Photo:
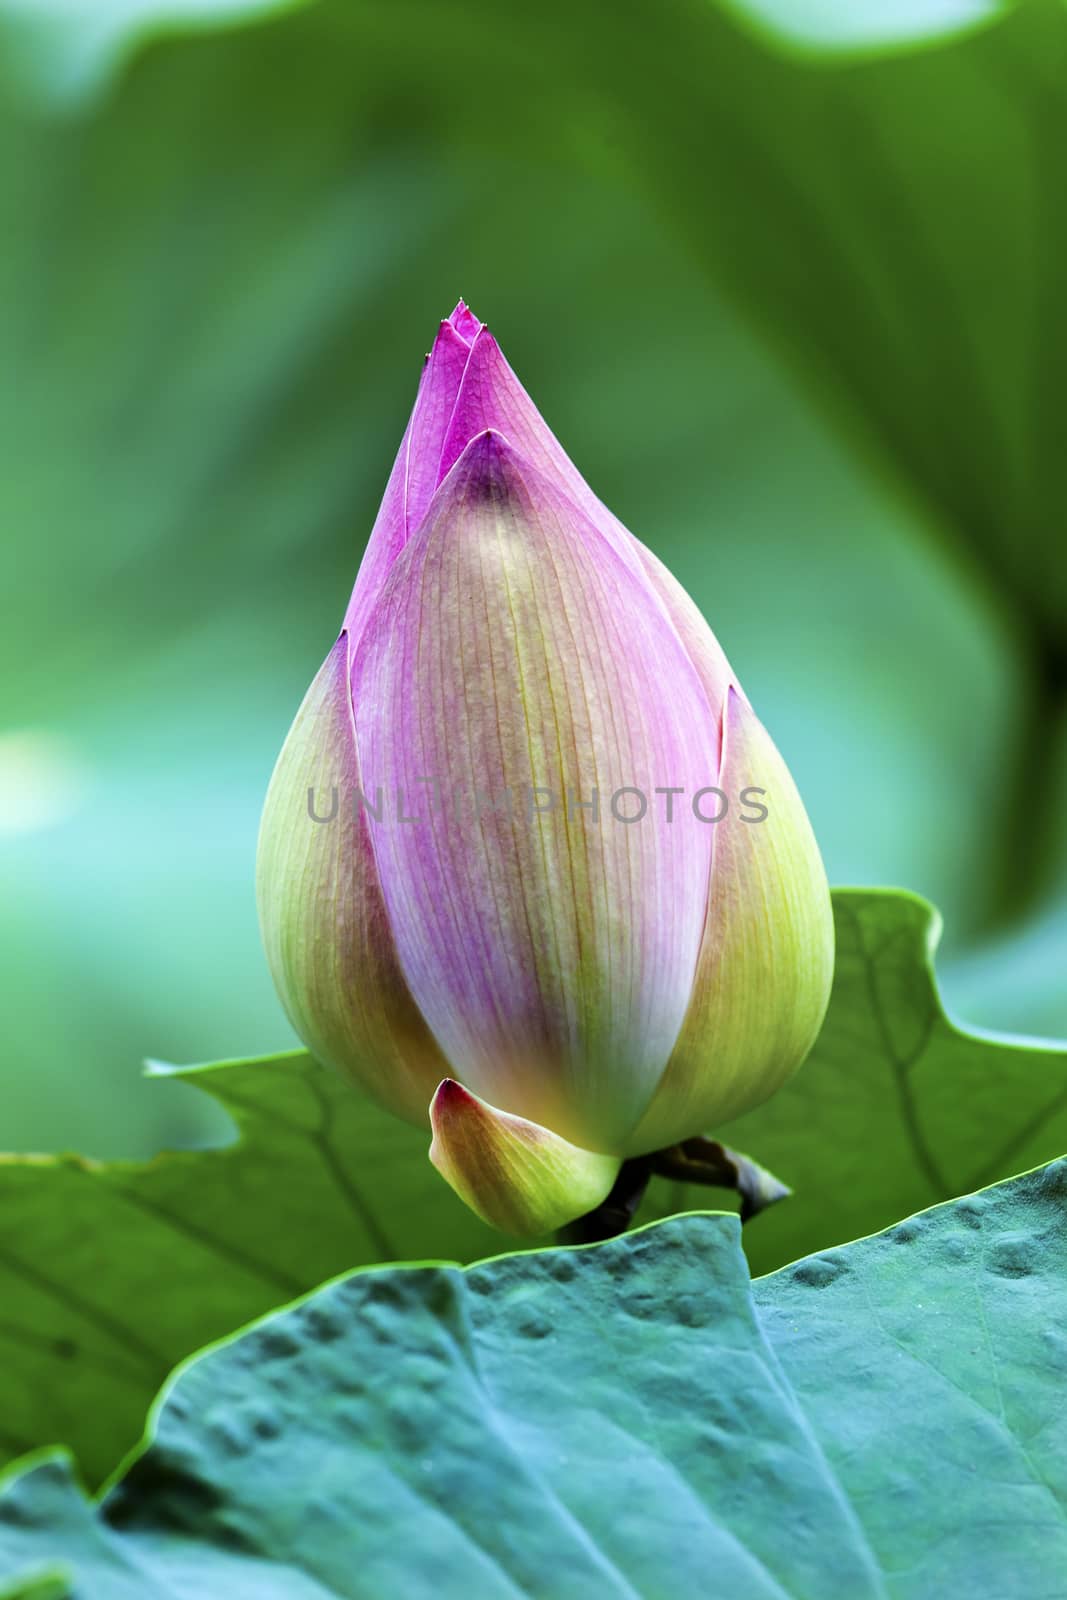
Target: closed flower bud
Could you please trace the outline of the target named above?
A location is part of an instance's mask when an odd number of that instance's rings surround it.
[[[312,1052],[412,1122],[433,1128],[433,1162],[468,1204],[508,1231],[535,1234],[574,1218],[605,1198],[622,1158],[663,1149],[746,1111],[779,1088],[808,1053],[826,1009],[832,970],[832,921],[827,883],[809,824],[789,774],[698,609],[664,567],[597,500],[540,417],[486,328],[461,304],[439,330],[338,639],[302,703],[271,780],[260,834],[258,884],[261,923],[271,971],[293,1024]]]

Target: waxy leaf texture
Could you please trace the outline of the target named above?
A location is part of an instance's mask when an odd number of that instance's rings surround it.
[[[90,1163],[75,1157],[9,1157],[0,1163],[0,1442],[8,1458],[57,1442],[70,1447],[89,1483],[97,1485],[139,1436],[148,1403],[174,1365],[208,1342],[349,1268],[395,1260],[477,1260],[506,1244],[450,1194],[428,1161],[429,1137],[386,1114],[302,1053],[186,1069],[177,1076],[213,1094],[238,1124],[239,1139],[225,1148],[165,1154],[145,1163]],[[927,904],[909,895],[884,891],[836,891],[837,970],[829,1014],[814,1052],[795,1080],[767,1106],[729,1126],[728,1141],[770,1167],[795,1193],[745,1228],[744,1245],[755,1273],[889,1224],[904,1214],[1017,1172],[1067,1149],[1067,1051],[993,1041],[947,1020],[931,972],[936,916]],[[716,1203],[718,1192],[655,1182],[640,1220]]]
[[[355,1272],[186,1363],[155,1406],[145,1441],[97,1506],[85,1499],[61,1454],[46,1455],[10,1483],[0,1502],[0,1571],[14,1576],[60,1558],[70,1567],[70,1593],[139,1600],[148,1592],[193,1600],[211,1592],[265,1600],[377,1600],[382,1594],[557,1600],[742,1594],[756,1600],[917,1600],[958,1592],[977,1600],[1062,1595],[1067,1562],[1067,1418],[1062,1405],[1067,1307],[1067,1160],[919,1215],[888,1231],[750,1283],[735,1217],[706,1213],[668,1220],[598,1246],[512,1254],[466,1270],[444,1266]]]

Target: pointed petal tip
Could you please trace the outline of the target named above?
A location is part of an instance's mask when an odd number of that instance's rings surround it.
[[[755,717],[751,703],[744,691],[736,681],[730,681],[727,686],[723,711],[724,721],[734,727],[738,727],[742,720]]]
[[[537,1123],[503,1112],[477,1097],[451,1077],[441,1081],[429,1106],[433,1134],[429,1159],[465,1204],[490,1225],[518,1237],[541,1237],[595,1208],[612,1189],[620,1159],[580,1149]]]
[[[346,620],[335,641],[328,652],[319,673],[324,685],[328,684],[334,694],[344,694],[346,702],[350,704],[350,684],[351,658],[350,635]]]
[[[506,501],[523,488],[523,477],[518,464],[521,458],[511,443],[497,428],[487,427],[474,435],[466,445],[446,477],[452,482],[454,492],[473,501]]]
[[[461,337],[468,346],[472,344],[484,325],[467,306],[464,300],[460,298],[455,308],[442,326],[448,325]]]
[[[498,428],[488,426],[473,436],[463,452],[471,460],[502,461],[515,453],[508,439]]]
[[[351,631],[349,614],[351,607],[351,600],[338,633],[323,659],[322,668],[332,667],[335,671],[340,663],[347,662],[351,648]]]
[[[456,327],[451,318],[446,318],[440,322],[434,341],[424,363],[424,370],[427,363],[433,364],[436,356],[439,359],[444,350],[451,350],[454,358],[460,362],[459,372],[470,353],[471,340],[463,335]]]
[[[465,1108],[479,1105],[477,1099],[456,1080],[452,1078],[445,1078],[439,1084],[432,1099],[429,1110],[431,1125],[436,1126],[436,1121],[442,1120],[451,1114],[461,1113]]]
[[[349,711],[350,636],[347,625],[344,625],[328,651],[307,693],[301,712],[317,700],[321,708],[344,706]]]

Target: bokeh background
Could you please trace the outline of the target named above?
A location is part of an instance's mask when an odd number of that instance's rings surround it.
[[[260,955],[252,887],[258,812],[275,753],[339,622],[435,326],[462,293],[493,332],[594,489],[674,570],[708,615],[800,782],[835,883],[907,885],[936,901],[946,921],[939,970],[949,1004],[975,1023],[1018,1032],[1067,1035],[1067,590],[1064,263],[1067,258],[1067,5],[1055,0],[550,0],[514,9],[484,0],[312,0],[300,5],[125,0],[0,0],[0,527],[3,539],[0,732],[1,1146],[131,1155],[220,1133],[192,1090],[140,1080],[142,1057],[194,1061],[284,1048],[291,1039]]]

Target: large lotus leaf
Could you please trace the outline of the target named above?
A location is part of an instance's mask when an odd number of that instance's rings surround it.
[[[1067,1306],[1067,1162],[917,1216],[891,1230],[750,1283],[735,1218],[707,1213],[666,1221],[600,1246],[505,1256],[464,1271],[450,1266],[368,1271],[342,1278],[187,1363],[165,1388],[140,1449],[96,1508],[83,1498],[61,1456],[44,1458],[10,1483],[0,1503],[0,1569],[14,1576],[62,1558],[72,1572],[72,1591],[125,1600],[151,1593],[192,1600],[210,1592],[257,1600],[377,1600],[384,1594],[555,1600],[710,1593],[776,1600],[920,1600],[955,1592],[979,1600],[1062,1595],[1067,1561],[1067,1417],[1062,1404]]]
[[[97,1482],[140,1433],[147,1402],[169,1369],[197,1347],[330,1276],[360,1263],[431,1257],[477,1258],[502,1241],[451,1193],[427,1160],[429,1138],[390,1116],[302,1054],[188,1070],[178,1076],[206,1088],[236,1121],[241,1138],[223,1149],[170,1153],[145,1163],[95,1163],[71,1156],[0,1160],[0,1347],[4,1352],[0,1440],[8,1457],[49,1441],[70,1442],[89,1476]]]
[[[982,1034],[954,1021],[944,1010],[932,970],[941,921],[927,901],[898,893],[837,890],[834,895],[837,947],[833,995],[827,1020],[808,1062],[782,1092],[723,1131],[730,1144],[750,1152],[796,1189],[795,1197],[760,1216],[745,1236],[754,1272],[768,1271],[813,1249],[881,1228],[912,1209],[971,1191],[1067,1149],[1067,1046]],[[651,1193],[646,1216],[702,1205],[698,1189],[662,1186]]]
[[[235,1119],[241,1138],[224,1149],[169,1154],[146,1163],[91,1163],[72,1156],[0,1161],[0,1441],[8,1455],[60,1441],[73,1448],[90,1480],[97,1483],[138,1436],[148,1402],[169,1369],[196,1348],[341,1270],[391,1259],[475,1259],[509,1242],[482,1225],[449,1191],[427,1161],[428,1136],[392,1118],[301,1054],[198,1068],[171,1075],[210,1093]],[[1067,1146],[1067,1051],[1002,1043],[957,1029],[942,1013],[930,972],[932,913],[925,904],[901,894],[838,892],[838,971],[829,1014],[813,1054],[796,1079],[764,1108],[723,1131],[793,1185],[796,1193],[746,1228],[745,1243],[757,1271],[876,1228],[918,1207],[1009,1173]],[[710,1191],[656,1183],[645,1216],[707,1205]]]

